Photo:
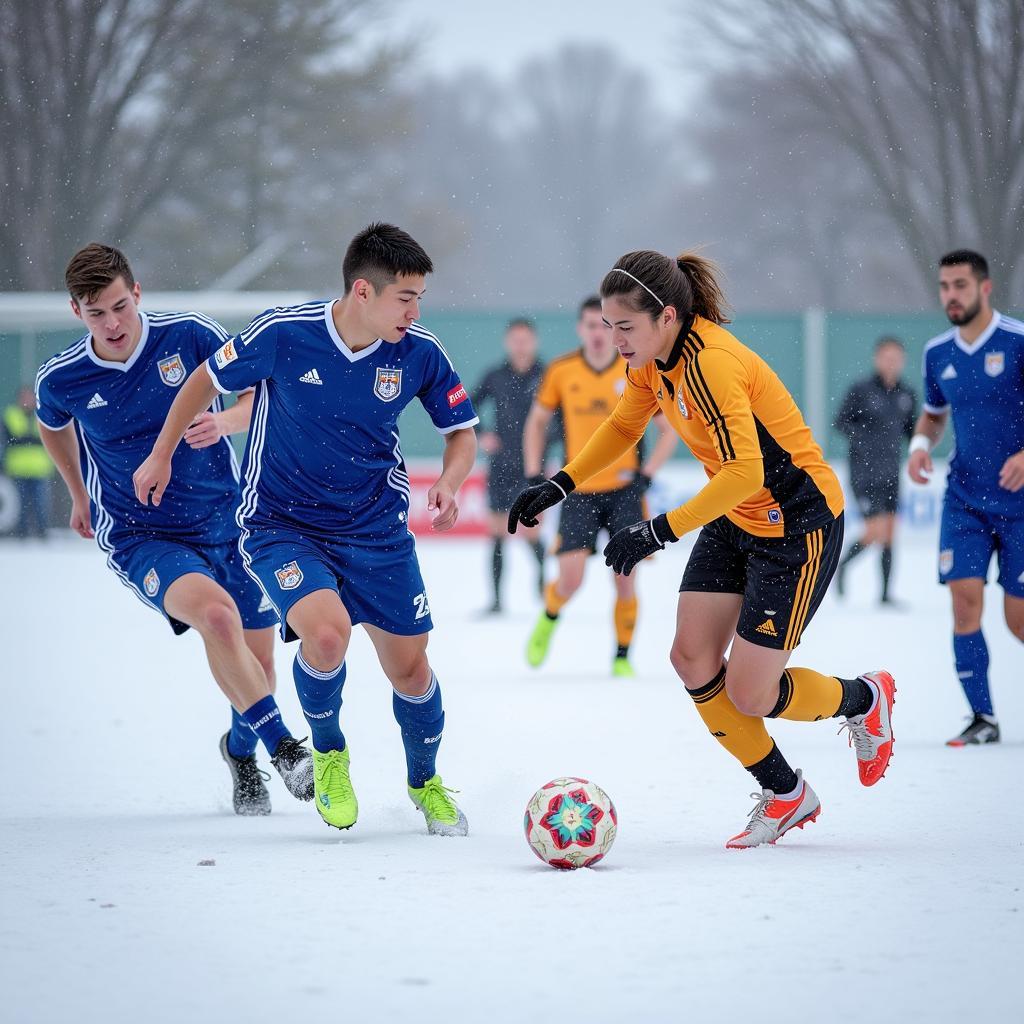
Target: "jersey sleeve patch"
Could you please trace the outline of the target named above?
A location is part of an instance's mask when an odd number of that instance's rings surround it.
[[[461,382],[447,392],[447,399],[449,407],[453,408],[458,405],[467,400],[468,395],[464,386]]]
[[[235,339],[231,338],[225,344],[214,353],[215,362],[218,369],[222,369],[230,363],[234,361],[239,357],[235,345]]]

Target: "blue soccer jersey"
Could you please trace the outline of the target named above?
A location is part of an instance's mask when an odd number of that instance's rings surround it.
[[[986,331],[969,345],[955,328],[928,342],[924,354],[924,409],[935,414],[950,411],[955,434],[955,451],[950,463],[947,490],[967,505],[1000,516],[1015,518],[1024,516],[1024,490],[1014,493],[999,486],[999,473],[1007,458],[1024,449],[1024,324],[995,312]]]
[[[238,466],[228,439],[195,451],[182,441],[174,453],[174,475],[158,507],[139,504],[134,492],[133,473],[148,456],[181,384],[195,368],[221,347],[229,336],[218,323],[197,313],[142,313],[142,337],[126,362],[105,361],[96,354],[89,334],[42,365],[36,380],[37,415],[44,426],[57,431],[74,426],[79,444],[81,467],[91,501],[91,516],[98,543],[107,552],[143,538],[161,538],[213,545],[234,541],[239,534],[233,518],[238,498]]]
[[[218,390],[229,391],[258,386],[246,457],[239,525],[246,529],[258,524],[290,526],[328,539],[343,535],[371,540],[406,529],[410,484],[399,444],[398,421],[401,411],[417,397],[442,435],[479,422],[466,391],[438,339],[415,322],[397,344],[381,340],[353,353],[338,334],[332,316],[333,301],[267,310],[208,360],[207,367]]]

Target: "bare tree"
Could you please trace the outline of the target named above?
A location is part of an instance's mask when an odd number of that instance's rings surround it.
[[[1009,285],[1024,262],[1024,145],[1024,5],[1018,0],[775,0],[772,4],[751,5],[740,0],[721,0],[708,16],[716,36],[731,58],[788,70],[794,88],[819,111],[823,128],[854,157],[868,175],[893,227],[901,233],[923,281],[931,288],[937,255],[948,248],[972,244],[988,254],[999,277]]]
[[[360,101],[359,85],[380,88],[387,63],[356,55],[355,16],[372,8],[374,0],[94,0],[7,0],[0,8],[0,175],[0,288],[53,288],[71,249],[97,235],[116,243],[132,238],[159,207],[194,213],[213,202],[209,190],[224,185],[216,199],[236,206],[243,229],[237,233],[238,252],[228,254],[229,266],[270,229],[261,219],[275,208],[267,196],[285,172],[293,183],[312,161],[283,146],[329,106],[335,113]]]

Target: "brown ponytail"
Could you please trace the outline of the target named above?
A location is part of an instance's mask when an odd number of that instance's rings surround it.
[[[717,264],[693,251],[685,251],[676,258],[677,266],[689,280],[693,295],[692,312],[718,325],[730,323],[729,319],[725,314],[728,308],[726,300],[718,280],[721,271]]]

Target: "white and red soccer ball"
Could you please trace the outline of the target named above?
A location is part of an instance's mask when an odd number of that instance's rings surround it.
[[[552,780],[539,789],[529,801],[524,818],[524,828],[527,840],[536,855],[550,866],[563,869],[590,867],[599,862],[607,853],[615,839],[617,827],[617,815],[612,801],[600,787],[584,778],[566,777]]]

